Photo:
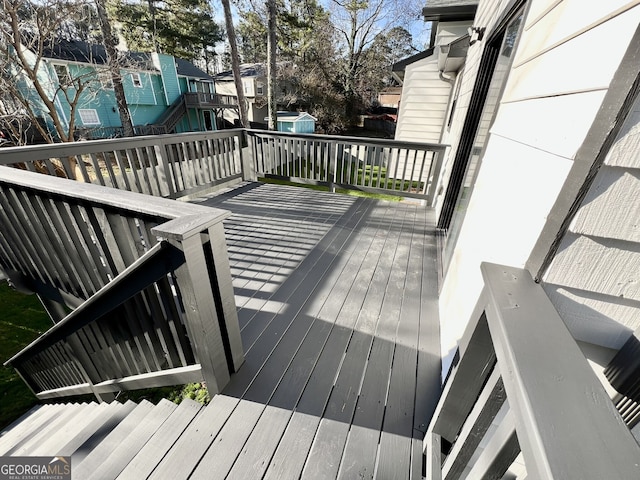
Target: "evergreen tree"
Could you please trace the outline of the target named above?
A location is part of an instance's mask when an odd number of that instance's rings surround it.
[[[128,50],[148,52],[156,51],[192,61],[200,60],[204,63],[205,59],[213,57],[215,44],[221,42],[223,37],[221,27],[215,22],[213,10],[206,0],[149,0],[145,2],[130,3],[122,0],[115,0],[112,6],[111,15],[121,25],[121,33],[127,43]]]

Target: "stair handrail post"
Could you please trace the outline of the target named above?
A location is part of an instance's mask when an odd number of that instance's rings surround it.
[[[244,359],[229,263],[222,221],[228,216],[228,212],[218,210],[208,215],[200,215],[181,217],[155,227],[152,231],[158,238],[169,242],[182,251],[185,257],[185,263],[174,272],[184,308],[186,326],[197,360],[200,364],[203,378],[211,395],[219,393],[229,381],[230,374],[238,370]]]
[[[234,145],[238,155],[242,171],[242,177],[244,181],[253,182],[257,181],[256,167],[255,166],[254,151],[251,141],[247,133],[246,129],[241,129],[234,138]],[[247,143],[247,147],[243,148],[243,143]]]

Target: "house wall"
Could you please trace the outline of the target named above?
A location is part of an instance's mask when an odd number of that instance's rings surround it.
[[[153,66],[161,72],[160,78],[166,104],[169,105],[173,103],[182,93],[178,79],[175,61],[174,57],[169,55],[154,53],[152,53]]]
[[[155,105],[157,104],[152,76],[158,76],[149,72],[135,72],[127,71],[123,76],[123,84],[127,101],[129,105]],[[141,86],[139,87],[134,86],[131,73],[139,73],[141,81]]]
[[[406,67],[395,135],[395,140],[420,141],[430,143],[439,143],[441,137],[451,90],[451,84],[440,79],[437,63],[437,55],[434,55],[416,62]]]
[[[543,278],[545,290],[561,315],[574,337],[580,340],[618,350],[640,325],[640,234],[637,221],[640,216],[640,100],[636,100],[634,107],[607,156],[560,246],[559,250]]]
[[[488,261],[522,267],[529,256],[571,166],[576,153],[586,135],[640,19],[640,7],[629,8],[626,1],[592,2],[585,8],[583,0],[535,0],[530,3],[522,35],[484,151],[478,175],[457,244],[442,286],[440,304],[443,369],[447,370],[458,339],[462,333],[482,289],[479,262]],[[442,140],[453,145],[449,159],[453,158],[473,87],[484,41],[470,47],[464,71],[454,124]],[[486,26],[489,34],[508,2],[481,1],[474,25]]]

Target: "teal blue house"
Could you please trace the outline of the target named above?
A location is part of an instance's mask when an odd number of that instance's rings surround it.
[[[136,134],[145,134],[216,130],[216,117],[221,117],[223,108],[237,108],[230,99],[216,94],[212,77],[188,61],[164,54],[152,53],[126,52],[123,56],[121,71],[127,103]],[[48,83],[55,98],[56,107],[66,122],[74,122],[77,137],[96,138],[119,136],[122,132],[120,119],[112,83],[106,66],[107,58],[103,47],[77,41],[62,41],[45,51],[43,75],[48,77]],[[74,84],[83,85],[77,106],[73,110],[65,90],[73,94]],[[45,114],[42,121],[48,122]],[[72,111],[76,114],[73,120]],[[34,94],[34,101],[38,101]]]

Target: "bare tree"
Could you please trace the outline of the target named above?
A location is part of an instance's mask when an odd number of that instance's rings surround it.
[[[3,0],[2,7],[3,14],[0,18],[0,57],[2,69],[0,76],[0,112],[3,116],[3,127],[12,137],[13,143],[20,144],[28,141],[24,134],[26,125],[45,141],[51,143],[58,141],[67,142],[74,140],[78,113],[83,101],[89,99],[103,88],[102,82],[108,72],[105,67],[94,63],[94,69],[76,69],[72,72],[65,64],[54,65],[49,60],[56,55],[56,50],[64,39],[65,32],[73,32],[78,24],[85,21],[84,17],[94,10],[82,0],[38,0]]]
[[[343,57],[342,80],[346,103],[347,113],[353,114],[358,95],[358,79],[366,68],[364,60],[365,53],[379,37],[394,27],[408,25],[420,10],[420,3],[413,0],[331,0],[330,5],[332,22],[342,41],[344,53]]]
[[[223,7],[225,18],[225,22],[231,53],[231,57],[232,69],[237,95],[239,110],[240,121],[243,127],[248,127],[247,110],[246,100],[244,94],[244,90],[242,82],[238,49],[232,14],[229,0],[221,0]]]
[[[133,136],[134,132],[131,117],[129,112],[124,89],[116,45],[116,40],[111,30],[111,25],[109,21],[103,0],[95,0],[98,17],[101,28],[104,44],[107,56],[107,63],[113,87],[120,119],[123,129],[124,136]]]
[[[276,29],[276,0],[267,0],[268,18],[268,31],[267,54],[268,61],[267,66],[267,81],[268,103],[268,126],[269,130],[277,130],[277,115],[276,92],[276,52],[277,48]]]

